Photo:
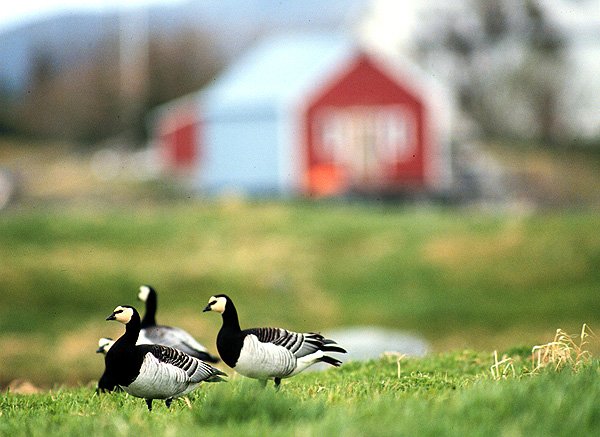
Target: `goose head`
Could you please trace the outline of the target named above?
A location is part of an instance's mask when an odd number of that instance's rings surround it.
[[[147,301],[149,296],[151,293],[155,293],[154,289],[151,286],[147,285],[143,285],[139,287],[138,299],[143,302]]]
[[[99,353],[106,354],[115,341],[113,339],[109,338],[104,338],[104,337],[99,339],[98,344],[98,348],[95,353]]]
[[[231,302],[228,296],[222,294],[218,294],[220,295],[211,296],[208,302],[208,304],[203,310],[203,312],[212,311],[222,314],[226,311],[227,304]]]
[[[111,315],[106,318],[107,321],[111,320],[115,320],[123,324],[127,325],[134,317],[137,312],[133,307],[125,305],[121,306],[117,306]],[[139,313],[137,317],[139,320]]]

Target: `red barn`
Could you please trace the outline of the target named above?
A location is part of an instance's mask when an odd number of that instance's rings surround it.
[[[162,107],[154,116],[154,145],[158,150],[163,169],[173,173],[188,173],[195,170],[199,160],[199,151],[198,142],[200,131],[200,122],[197,108],[193,101],[184,100],[175,101]]]
[[[181,117],[178,130],[173,128],[170,148],[176,150],[189,139],[185,126],[195,126],[196,140],[194,156],[201,155],[197,168],[197,185],[206,192],[217,192],[225,189],[253,193],[271,192],[319,196],[344,194],[350,192],[391,193],[413,191],[435,191],[447,189],[450,182],[450,158],[448,152],[448,125],[450,104],[448,95],[439,84],[407,62],[397,62],[366,50],[346,39],[328,36],[281,36],[261,44],[226,71],[215,83],[185,102],[195,102],[202,128],[198,134],[198,124]]]

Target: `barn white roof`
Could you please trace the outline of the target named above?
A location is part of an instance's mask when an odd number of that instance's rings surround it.
[[[326,78],[332,69],[354,53],[356,45],[349,39],[339,35],[327,34],[293,34],[268,39],[251,50],[228,69],[214,83],[203,90],[200,95],[204,116],[209,118],[244,111],[251,107],[253,112],[261,111],[273,111],[280,106],[291,102]]]

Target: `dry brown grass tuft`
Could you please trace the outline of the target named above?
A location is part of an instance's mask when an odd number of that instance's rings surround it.
[[[506,379],[509,375],[516,376],[516,370],[515,372],[514,362],[513,358],[504,355],[500,361],[498,359],[498,352],[494,350],[494,364],[490,367],[490,371],[492,376],[495,380]]]
[[[587,350],[588,340],[590,336],[595,336],[593,332],[586,323],[584,324],[579,335],[570,335],[566,333],[561,329],[557,329],[554,340],[546,344],[534,346],[532,349],[532,374],[546,367],[551,366],[556,370],[569,366],[575,371],[577,371],[591,360],[591,353]]]
[[[596,336],[588,325],[584,324],[579,334],[570,335],[558,328],[553,340],[545,344],[533,346],[531,354],[531,367],[524,366],[520,358],[515,359],[505,354],[499,359],[497,350],[493,355],[493,363],[490,367],[491,377],[496,380],[506,379],[510,376],[514,377],[537,374],[543,369],[549,367],[556,371],[569,366],[575,373],[591,362],[592,354],[588,349],[589,338]]]

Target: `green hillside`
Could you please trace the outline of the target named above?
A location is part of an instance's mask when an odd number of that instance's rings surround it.
[[[169,204],[129,208],[15,208],[0,215],[0,341],[3,359],[0,369],[0,386],[18,377],[49,387],[57,383],[85,383],[98,377],[102,369],[102,359],[94,353],[98,336],[119,336],[122,328],[103,320],[118,304],[140,304],[135,300],[139,284],[151,283],[159,293],[158,322],[184,327],[214,351],[214,339],[221,320],[201,311],[210,295],[223,291],[235,298],[243,326],[278,325],[297,330],[321,330],[354,325],[377,325],[405,330],[424,336],[437,352],[467,348],[488,351],[514,346],[538,344],[559,328],[576,333],[584,322],[594,328],[600,325],[600,216],[593,212],[535,213],[531,214],[483,213],[471,210],[393,206],[382,204],[217,201],[201,203]]]

